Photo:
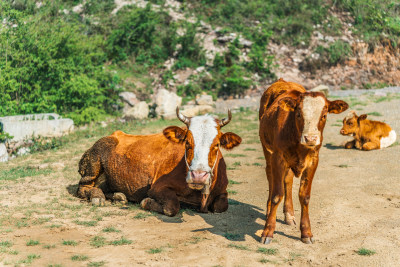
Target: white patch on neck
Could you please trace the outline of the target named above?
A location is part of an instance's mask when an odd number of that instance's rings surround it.
[[[208,157],[210,150],[211,145],[218,133],[217,126],[215,120],[212,116],[208,115],[204,115],[202,116],[198,116],[191,118],[189,130],[191,131],[194,141],[194,157],[192,161],[190,166],[190,170],[198,170],[210,172],[211,170],[208,163]]]
[[[382,137],[380,140],[380,148],[383,148],[388,147],[393,144],[396,140],[396,134],[394,130],[392,130],[388,133],[390,134],[386,137]]]
[[[309,96],[305,96],[303,100],[303,105],[302,110],[304,122],[304,126],[301,138],[301,143],[306,143],[304,136],[318,136],[317,140],[315,145],[320,145],[321,133],[318,129],[318,125],[322,110],[325,105],[325,101],[323,97],[320,96],[316,97]]]

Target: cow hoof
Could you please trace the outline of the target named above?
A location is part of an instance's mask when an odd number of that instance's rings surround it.
[[[307,237],[305,238],[301,238],[301,241],[306,244],[313,244],[315,241],[313,237]]]
[[[126,194],[124,194],[120,192],[116,193],[114,193],[113,198],[114,201],[117,202],[121,203],[122,204],[127,204],[128,201],[125,195]]]
[[[261,237],[261,241],[259,241],[263,244],[270,244],[272,241],[272,237]]]
[[[101,198],[92,198],[91,201],[92,205],[97,206],[105,206],[105,199]]]

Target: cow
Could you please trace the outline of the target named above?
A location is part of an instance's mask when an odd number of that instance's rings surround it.
[[[350,149],[355,147],[362,150],[370,150],[383,148],[392,145],[396,140],[396,134],[394,130],[387,124],[382,122],[369,120],[365,118],[367,118],[367,114],[357,116],[355,112],[351,111],[343,120],[343,126],[341,130],[340,129],[340,134],[353,136],[355,138],[353,140],[349,141],[345,144],[345,149]]]
[[[299,198],[301,206],[301,220],[300,225],[301,239],[304,243],[309,244],[314,242],[310,224],[308,209],[309,205],[312,181],[319,161],[319,152],[323,139],[323,131],[328,113],[340,113],[348,109],[348,104],[342,100],[328,101],[322,92],[307,92],[303,86],[296,83],[285,81],[281,78],[270,86],[263,94],[260,101],[259,118],[260,123],[259,134],[266,161],[266,172],[269,188],[265,226],[261,236],[261,243],[269,244],[272,240],[276,225],[276,215],[278,206],[285,195],[283,211],[285,216],[285,223],[292,225],[296,224],[294,214],[292,196],[293,176],[301,177],[299,193]]]
[[[180,113],[177,107],[176,112],[178,119],[184,123],[186,127],[171,126],[164,129],[162,133],[147,135],[131,135],[118,131],[97,141],[91,148],[84,153],[79,163],[79,172],[81,176],[77,193],[78,197],[88,200],[97,205],[104,205],[106,199],[120,200],[126,198],[130,201],[140,203],[143,209],[154,211],[170,216],[175,216],[180,208],[180,201],[189,204],[200,207],[200,212],[225,212],[228,207],[228,202],[226,165],[220,148],[231,149],[241,144],[241,138],[232,132],[222,133],[220,129],[231,121],[232,115],[228,110],[228,117],[221,120],[215,118],[210,115],[187,117]],[[105,175],[105,187],[101,188],[98,184],[99,177]]]

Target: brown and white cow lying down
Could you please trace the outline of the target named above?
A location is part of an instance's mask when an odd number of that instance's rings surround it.
[[[267,205],[267,214],[266,223],[261,238],[262,243],[267,244],[271,242],[275,230],[277,207],[285,195],[284,206],[285,222],[290,225],[295,224],[292,197],[292,190],[293,176],[301,177],[299,196],[301,207],[301,220],[300,224],[301,234],[301,240],[305,243],[313,243],[313,236],[311,230],[308,209],[312,182],[319,160],[319,151],[323,138],[323,131],[328,113],[340,113],[348,109],[348,104],[341,100],[329,101],[321,92],[307,92],[301,85],[280,79],[269,87],[262,95],[259,112],[260,126],[259,134],[267,164],[266,171],[269,187],[269,195]]]
[[[350,141],[345,144],[345,148],[349,149],[355,147],[359,149],[366,150],[370,150],[382,148],[387,147],[393,144],[396,140],[396,134],[394,130],[392,130],[390,126],[383,122],[367,120],[367,114],[357,116],[355,112],[351,111],[343,120],[343,126],[340,132],[343,135],[349,135],[354,136],[354,140]]]
[[[180,201],[199,206],[201,212],[222,212],[227,210],[228,206],[227,188],[228,182],[225,163],[220,148],[231,149],[241,143],[241,138],[233,133],[222,133],[221,128],[230,122],[232,116],[229,110],[229,118],[220,120],[207,115],[190,118],[180,114],[177,107],[177,117],[188,126],[184,128],[173,126],[165,128],[162,133],[150,135],[131,135],[118,131],[97,141],[82,157],[79,163],[79,172],[82,176],[77,193],[79,197],[90,200],[94,204],[104,204],[106,194],[109,199],[124,194],[128,200],[141,203],[142,208],[173,216],[177,214],[180,208]],[[106,186],[104,191],[98,187],[97,182],[101,174],[105,174]]]

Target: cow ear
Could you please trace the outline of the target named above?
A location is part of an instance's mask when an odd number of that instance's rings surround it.
[[[222,135],[220,139],[220,144],[223,148],[227,149],[231,149],[237,146],[241,143],[242,140],[241,137],[231,132],[227,132]]]
[[[366,119],[367,118],[367,114],[364,114],[360,115],[357,119],[358,124],[359,122]]]
[[[294,109],[296,105],[296,103],[294,99],[289,97],[284,97],[286,98],[280,99],[278,103],[281,108],[286,111],[294,111]]]
[[[178,143],[183,141],[184,140],[185,140],[187,129],[183,129],[179,127],[175,126],[172,126],[165,128],[163,131],[164,136],[171,141],[174,142]]]
[[[329,113],[333,113],[337,114],[341,113],[346,110],[348,109],[349,105],[345,102],[341,100],[336,100],[334,101],[328,101],[329,105],[328,110]]]

